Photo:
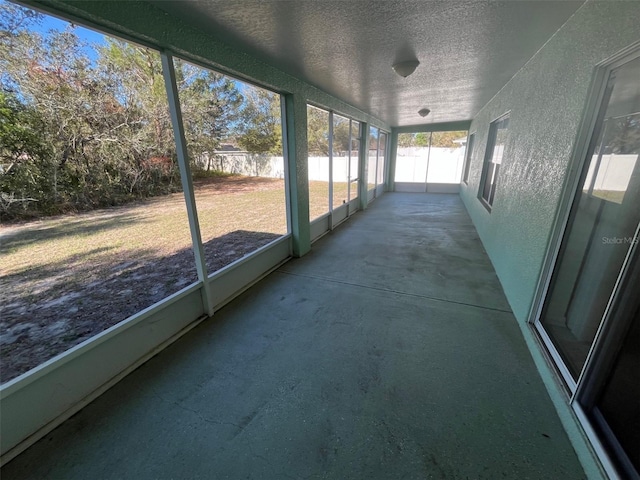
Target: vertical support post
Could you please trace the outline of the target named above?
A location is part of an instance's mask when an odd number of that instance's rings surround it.
[[[359,195],[360,209],[365,210],[368,203],[368,166],[369,144],[369,124],[365,122],[361,122],[361,134],[359,170]]]
[[[389,163],[389,156],[388,152],[389,148],[389,135],[384,132],[380,131],[378,133],[378,143],[384,134],[384,148],[380,148],[380,154],[382,159],[387,160],[382,163],[382,179],[380,183],[382,187],[382,191],[384,192],[386,187],[387,182],[386,180],[387,166]]]
[[[291,187],[289,167],[288,142],[288,134],[286,126],[287,124],[286,113],[287,111],[285,95],[280,94],[280,116],[282,137],[283,155],[283,174],[285,185],[286,218],[287,224],[287,233],[291,235],[292,223],[291,192]],[[292,246],[290,246],[289,253],[291,256],[292,252]]]
[[[432,138],[433,132],[430,132],[429,143],[427,158],[426,170],[425,181],[425,192],[428,192],[428,179],[429,167],[430,157]]]
[[[387,188],[388,191],[395,191],[395,174],[397,157],[398,143],[398,132],[397,128],[392,128],[389,141],[390,141],[389,158],[388,165]]]
[[[374,198],[377,198],[377,188],[378,184],[377,183],[378,179],[377,176],[379,167],[380,153],[380,131],[381,130],[377,129],[376,146],[376,161],[374,175]]]
[[[205,256],[199,225],[192,179],[190,168],[179,100],[174,66],[172,56],[163,51],[161,55],[164,80],[167,94],[170,113],[174,134],[179,168],[188,217],[198,279],[202,284],[202,298],[204,309],[207,315],[212,316],[214,312],[213,298],[209,289]]]
[[[288,94],[284,96],[285,102],[285,125],[283,125],[285,154],[287,158],[287,165],[289,181],[292,243],[292,252],[294,256],[301,257],[311,250],[310,232],[309,207],[308,156],[307,119],[306,100],[297,94]]]
[[[333,128],[334,124],[333,113],[331,110],[329,113],[329,131],[328,143],[329,155],[329,213],[329,229],[333,230],[334,225],[333,216],[333,208],[334,210],[333,201],[333,135]]]
[[[352,130],[353,120],[349,118],[349,140],[347,160],[347,217],[349,217],[351,213],[351,180],[352,176],[351,171],[351,159],[353,142],[352,141]]]

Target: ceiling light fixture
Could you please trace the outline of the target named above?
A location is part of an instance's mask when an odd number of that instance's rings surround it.
[[[399,75],[405,78],[413,73],[420,63],[418,60],[410,60],[406,61],[397,63],[392,66],[393,70]]]
[[[430,109],[426,108],[424,108],[420,110],[419,109],[418,113],[420,116],[425,117],[430,113]]]

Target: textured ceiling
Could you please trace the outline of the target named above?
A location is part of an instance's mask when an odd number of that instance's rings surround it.
[[[395,126],[469,120],[479,111],[581,5],[583,1],[508,0],[504,1],[454,0],[447,1],[319,0],[151,0],[155,5],[222,40],[271,64]],[[421,62],[415,73],[407,78],[401,78],[392,71],[391,64],[415,57]],[[416,113],[422,107],[431,108],[431,114],[424,119]]]

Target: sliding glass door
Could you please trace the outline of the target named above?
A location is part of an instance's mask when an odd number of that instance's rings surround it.
[[[640,57],[639,52],[609,71],[601,105],[596,117],[590,146],[552,272],[547,292],[536,327],[561,372],[571,394],[574,407],[583,412],[585,421],[593,432],[618,474],[634,476],[640,472],[640,341],[638,262],[638,234],[640,226]]]

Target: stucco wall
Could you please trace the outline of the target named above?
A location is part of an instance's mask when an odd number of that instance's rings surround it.
[[[472,159],[468,186],[463,185],[460,193],[495,268],[515,315],[519,321],[525,321],[533,299],[567,172],[595,66],[640,39],[640,2],[622,1],[586,2],[567,22],[477,115],[473,121],[469,132],[476,132],[475,146]],[[491,214],[482,206],[477,198],[490,121],[510,111],[509,132],[495,198]]]

